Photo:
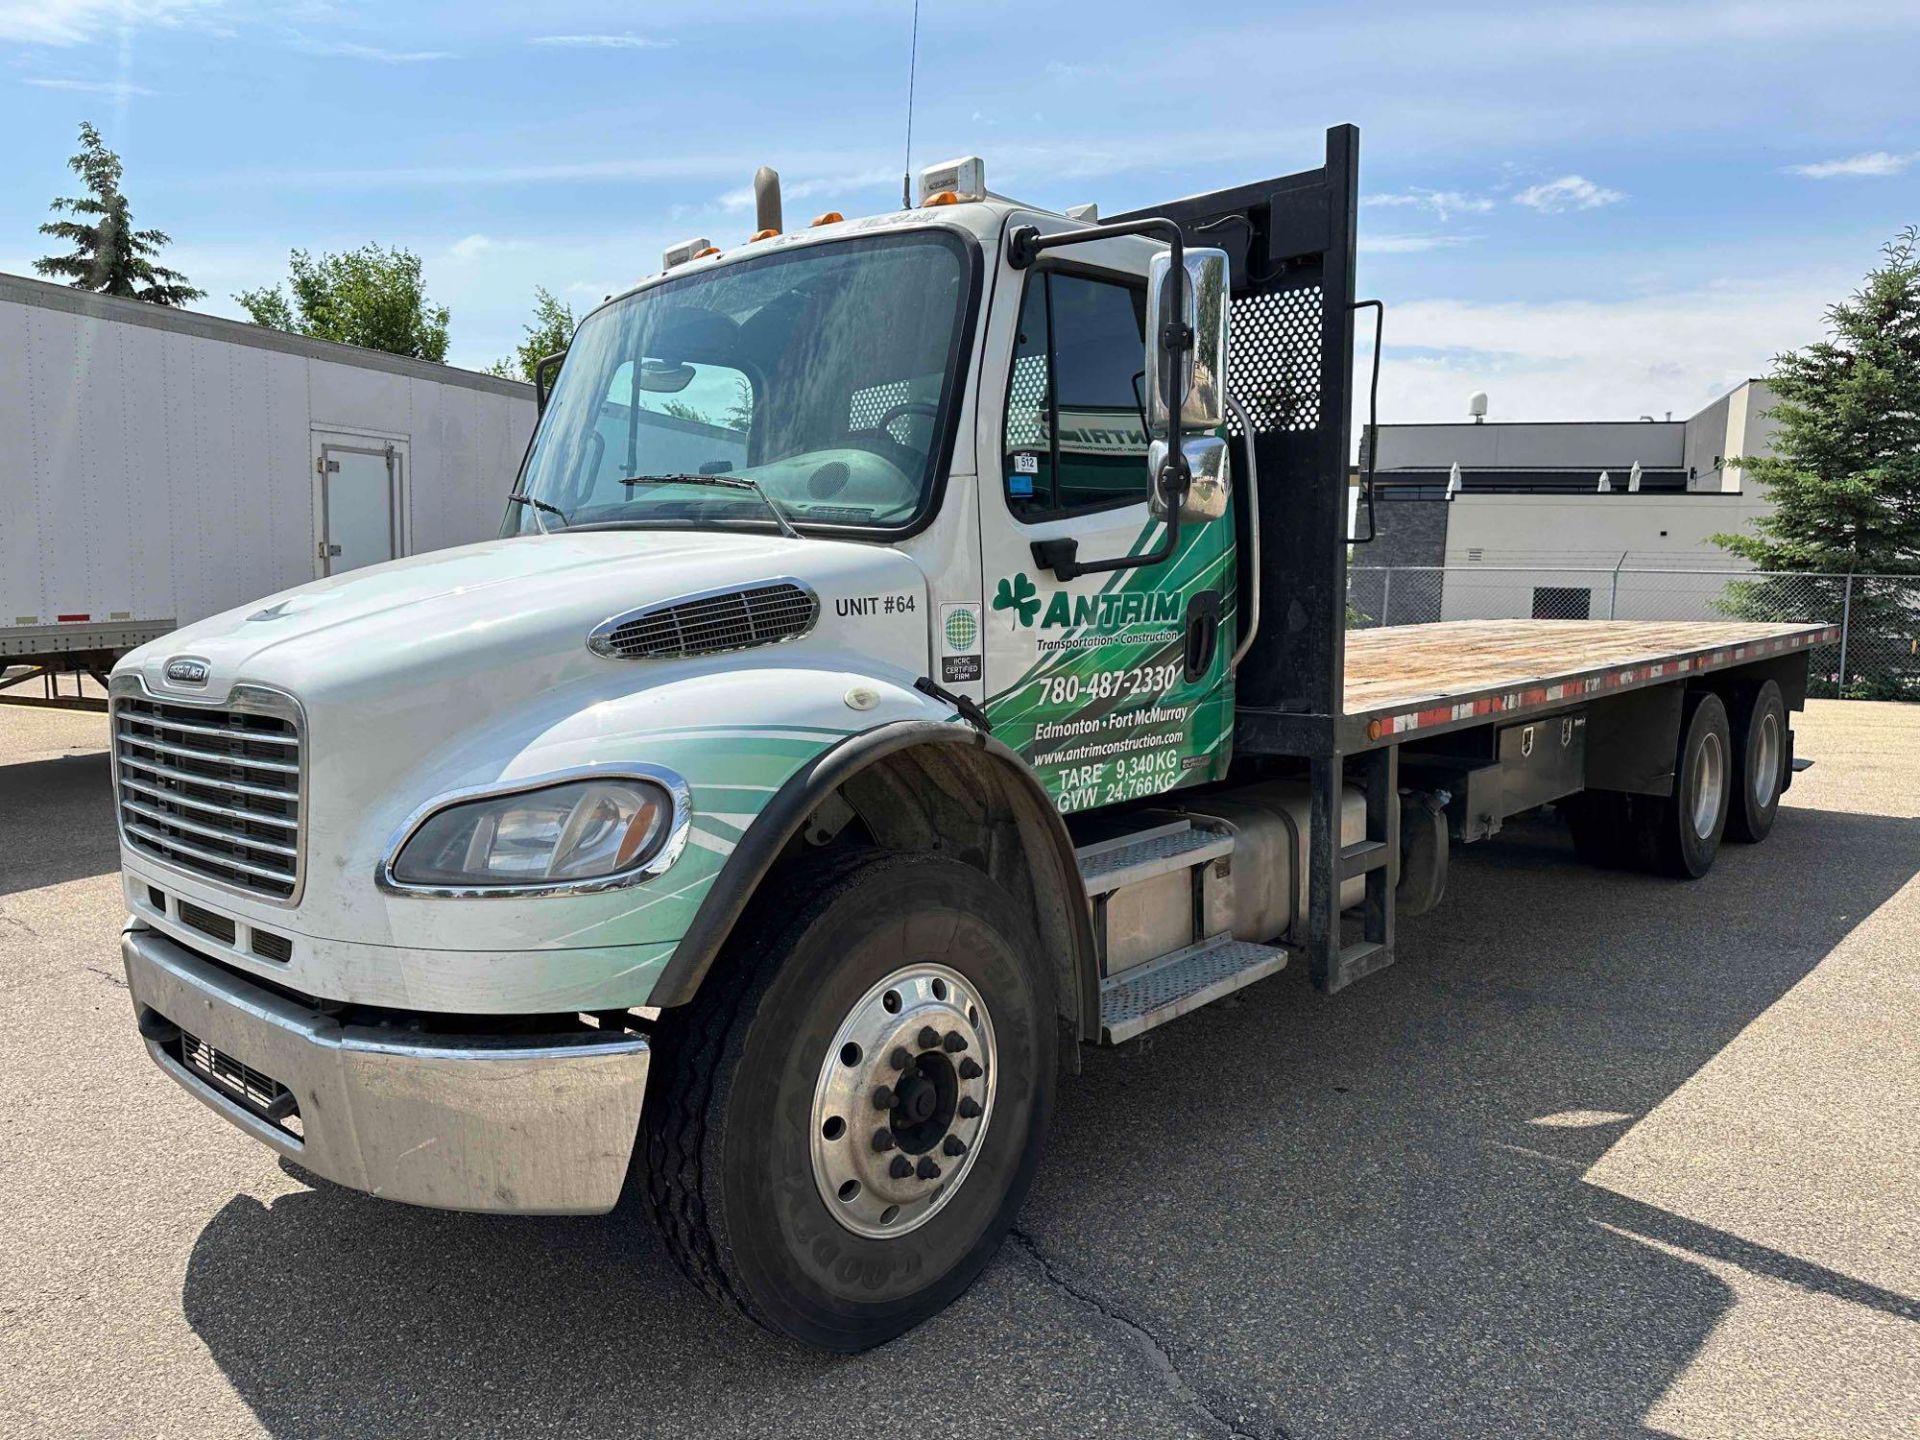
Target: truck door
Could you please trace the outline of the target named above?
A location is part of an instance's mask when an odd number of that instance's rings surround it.
[[[1063,812],[1111,804],[1222,776],[1230,755],[1234,582],[1232,520],[1183,527],[1178,550],[1161,565],[1061,579],[1035,561],[1033,542],[1071,536],[1085,562],[1151,550],[1164,532],[1150,514],[1143,372],[1145,281],[1138,275],[1046,263],[1003,275],[995,301],[1012,309],[989,332],[1010,356],[995,445],[981,447],[980,503],[986,607],[986,708],[996,735],[1028,758]]]

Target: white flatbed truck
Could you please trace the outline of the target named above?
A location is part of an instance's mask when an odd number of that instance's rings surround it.
[[[1118,1043],[1299,961],[1331,992],[1394,960],[1394,915],[1438,900],[1449,850],[1552,803],[1589,861],[1698,876],[1724,838],[1763,839],[1794,769],[1789,729],[1822,626],[1487,622],[1347,632],[1345,585],[1357,132],[1339,127],[1318,168],[1097,225],[989,197],[977,161],[934,169],[914,210],[784,232],[770,195],[755,239],[725,252],[697,241],[583,322],[554,380],[498,541],[375,566],[242,605],[129,655],[111,675],[114,773],[129,920],[122,947],[139,1030],[155,1063],[209,1107],[316,1176],[402,1202],[484,1212],[601,1213],[635,1175],[677,1264],[700,1286],[768,1328],[837,1351],[878,1344],[938,1310],[980,1273],[1012,1222],[1042,1148],[1058,1069],[1083,1044]]]

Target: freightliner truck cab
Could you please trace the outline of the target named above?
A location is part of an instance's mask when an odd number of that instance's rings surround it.
[[[589,1213],[611,1209],[632,1173],[683,1271],[761,1324],[823,1347],[855,1350],[899,1333],[959,1294],[992,1255],[1025,1193],[1048,1121],[1056,1069],[1079,1043],[1118,1042],[1307,956],[1326,989],[1391,959],[1392,896],[1410,865],[1431,892],[1447,833],[1408,843],[1393,756],[1339,732],[1355,138],[1339,129],[1325,168],[1102,225],[989,196],[978,161],[935,168],[913,210],[783,229],[773,204],[752,241],[722,250],[697,241],[583,320],[552,381],[499,538],[308,584],[191,626],[127,656],[112,676],[114,778],[130,921],[122,945],[139,1028],[154,1061],[203,1102],[313,1175],[405,1203],[478,1211]],[[1417,814],[1432,823],[1450,798],[1435,785]],[[1229,297],[1242,332],[1228,361]]]

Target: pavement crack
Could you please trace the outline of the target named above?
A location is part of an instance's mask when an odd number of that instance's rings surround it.
[[[1246,1429],[1224,1412],[1189,1381],[1165,1344],[1144,1323],[1077,1284],[1043,1253],[1031,1235],[1016,1226],[1009,1231],[1010,1238],[1031,1258],[1046,1283],[1123,1330],[1173,1395],[1202,1421],[1205,1427],[1232,1440],[1287,1440],[1285,1431],[1275,1426],[1259,1434]]]

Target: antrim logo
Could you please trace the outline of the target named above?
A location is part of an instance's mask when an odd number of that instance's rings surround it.
[[[1031,627],[1040,608],[1036,589],[1030,578],[1022,572],[1009,579],[1003,578],[999,580],[993,606],[994,610],[1016,610],[1020,625]]]
[[[1063,590],[1055,592],[1046,603],[1044,616],[1040,615],[1041,603],[1033,582],[1022,572],[1009,579],[1000,579],[993,605],[996,610],[1015,610],[1021,626],[1033,627],[1037,615],[1041,628],[1090,627],[1108,629],[1129,624],[1178,622],[1182,617],[1182,596],[1178,593],[1135,591],[1074,596]]]

